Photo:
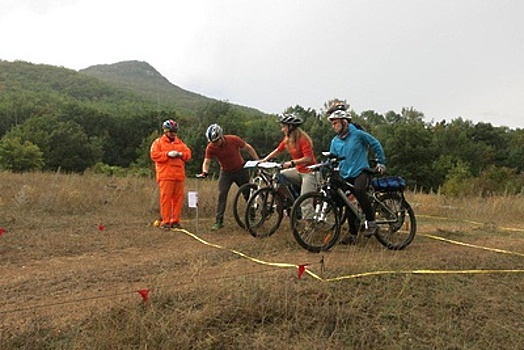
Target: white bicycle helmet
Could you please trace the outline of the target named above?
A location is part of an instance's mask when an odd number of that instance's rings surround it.
[[[221,127],[217,124],[212,124],[207,128],[206,133],[206,137],[209,143],[210,142],[215,142],[220,139],[223,135],[223,131]]]

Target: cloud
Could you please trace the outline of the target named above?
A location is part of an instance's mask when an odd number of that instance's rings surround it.
[[[296,104],[317,109],[333,96],[348,99],[357,112],[371,109],[380,113],[412,106],[426,115],[429,120],[452,119],[459,116],[477,121],[483,120],[496,124],[522,127],[524,108],[520,102],[524,86],[524,71],[520,67],[524,59],[524,23],[520,18],[524,8],[522,1],[429,0],[375,1],[341,0],[320,1],[310,0],[270,0],[259,2],[237,0],[149,1],[88,0],[16,1],[1,0],[0,31],[3,35],[0,58],[10,60],[18,59],[80,69],[96,64],[105,64],[128,60],[147,61],[173,83],[186,89],[212,97],[257,108],[274,114]]]

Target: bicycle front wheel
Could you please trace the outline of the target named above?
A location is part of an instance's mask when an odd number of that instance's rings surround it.
[[[255,183],[250,182],[242,185],[238,189],[233,201],[233,214],[236,222],[242,229],[246,229],[246,227],[244,219],[247,206],[247,202],[251,197],[255,191],[259,189],[259,185]]]
[[[412,243],[416,233],[416,221],[414,212],[401,193],[392,192],[376,194],[380,202],[375,202],[376,222],[379,229],[375,236],[379,242],[387,248],[393,250],[399,250],[403,249]]]
[[[330,198],[321,193],[315,192],[310,192],[302,195],[295,201],[291,213],[291,226],[294,237],[301,247],[311,252],[317,253],[328,250],[333,247],[339,238],[340,232],[340,217],[338,209]]]
[[[283,218],[283,203],[279,194],[272,188],[267,187],[255,191],[247,203],[245,214],[245,222],[247,231],[255,237],[261,238],[270,236],[278,230]]]

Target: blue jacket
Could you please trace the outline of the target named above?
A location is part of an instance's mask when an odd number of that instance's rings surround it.
[[[374,137],[368,133],[356,127],[351,122],[349,125],[349,134],[344,140],[337,136],[332,139],[329,152],[339,157],[345,157],[345,159],[340,161],[339,168],[340,175],[345,179],[357,177],[362,172],[364,168],[369,168],[368,155],[368,146],[370,146],[376,156],[379,163],[385,165],[386,165],[385,155],[382,147],[379,141]]]

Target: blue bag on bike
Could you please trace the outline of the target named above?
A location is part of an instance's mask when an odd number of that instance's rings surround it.
[[[377,178],[373,179],[371,184],[373,188],[377,191],[402,191],[406,188],[406,184],[405,180],[401,177],[389,176],[383,176],[385,177]]]

